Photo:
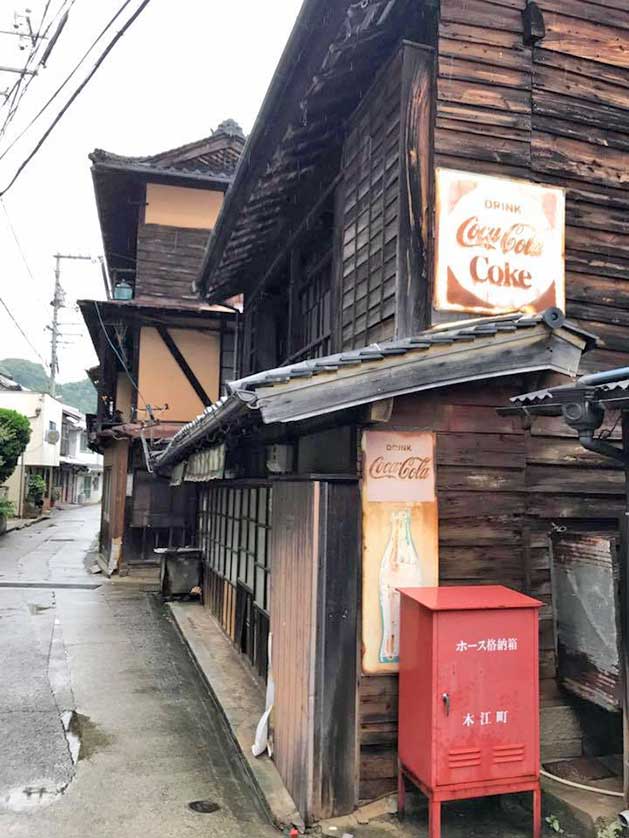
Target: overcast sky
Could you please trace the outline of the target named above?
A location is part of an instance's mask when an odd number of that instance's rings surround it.
[[[301,4],[301,0],[153,0],[110,55],[24,173],[3,199],[9,218],[0,205],[0,294],[42,357],[49,361],[50,341],[45,326],[50,320],[55,252],[99,255],[102,251],[87,154],[96,147],[131,155],[156,153],[206,136],[225,118],[235,118],[248,134]],[[0,139],[0,188],[4,189],[14,173],[123,20],[129,16],[129,10],[91,56],[65,93],[7,153],[7,148],[73,66],[124,0],[74,0],[68,22],[46,68],[33,80],[7,132]],[[60,381],[77,380],[96,360],[79,313],[71,306],[76,298],[104,296],[99,268],[87,262],[63,262],[62,281],[69,303],[63,315],[70,344],[60,348]],[[40,360],[0,307],[0,358],[19,357]],[[13,12],[31,8],[34,24],[40,21],[47,0],[1,0],[0,29],[12,29]],[[22,66],[27,52],[18,51],[18,38],[0,34],[0,66]],[[10,218],[34,278],[30,277],[9,226]],[[0,91],[7,88],[16,77],[0,71]],[[64,5],[64,0],[50,0],[49,19]],[[141,0],[132,0],[129,9],[136,9]],[[0,110],[0,126],[7,109]]]

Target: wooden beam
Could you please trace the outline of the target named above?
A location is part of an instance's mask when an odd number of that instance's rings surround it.
[[[174,340],[165,326],[158,326],[157,330],[172,356],[204,406],[207,407],[211,405],[212,401],[207,394],[200,382],[182,354]]]

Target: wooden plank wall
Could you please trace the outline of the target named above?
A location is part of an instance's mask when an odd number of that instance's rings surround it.
[[[198,301],[198,297],[192,293],[192,282],[196,279],[211,230],[199,229],[187,229],[155,224],[141,224],[138,231],[137,250],[137,267],[135,285],[135,298],[185,299]]]
[[[274,485],[270,550],[272,558],[271,589],[271,631],[273,635],[272,665],[276,689],[273,715],[274,759],[281,777],[302,815],[307,819],[312,805],[313,783],[314,675],[316,618],[315,607],[318,546],[316,532],[319,485],[311,482],[278,482]]]
[[[575,436],[557,419],[537,419],[531,432],[524,431],[519,418],[497,416],[496,407],[506,404],[510,396],[544,385],[544,378],[519,378],[506,383],[486,383],[481,387],[460,386],[438,395],[408,396],[397,400],[389,427],[401,429],[431,429],[437,432],[437,473],[440,537],[440,584],[501,584],[530,593],[544,602],[540,623],[540,673],[545,684],[543,693],[554,692],[554,679],[556,674],[551,599],[549,533],[558,525],[573,530],[593,528],[613,529],[623,508],[624,472],[581,448]],[[397,676],[362,676],[360,691],[360,799],[371,799],[395,787],[397,714]],[[571,755],[582,746],[577,721],[561,706],[542,716],[543,740],[547,757]],[[617,428],[611,437],[621,436]]]
[[[626,365],[629,360],[629,102],[629,8],[624,0],[536,0],[544,16],[546,36],[533,47],[524,43],[522,15],[527,0],[442,0],[439,28],[435,147],[435,164],[562,185],[567,188],[566,258],[567,262],[567,314],[603,339],[605,345],[585,356],[583,369],[590,370]]]
[[[393,337],[395,326],[399,201],[400,185],[400,143],[402,52],[398,54],[385,69],[351,120],[343,154],[344,181],[341,187],[343,196],[338,223],[342,231],[342,254],[336,272],[340,286],[338,349],[344,350],[367,345],[371,342]]]
[[[356,781],[358,773],[357,710],[356,704],[357,638],[361,543],[360,530],[360,496],[357,482],[320,482],[319,555],[315,708],[313,809],[317,818],[326,818],[352,812],[356,803]]]

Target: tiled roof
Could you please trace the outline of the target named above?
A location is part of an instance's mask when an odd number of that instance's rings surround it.
[[[629,378],[613,382],[597,384],[580,383],[577,379],[575,383],[535,391],[519,395],[509,400],[516,407],[527,407],[559,405],[569,399],[573,399],[577,392],[586,392],[589,398],[599,401],[604,401],[629,390]]]
[[[4,390],[19,391],[23,389],[21,385],[17,382],[10,376],[0,373],[0,390]]]
[[[97,148],[89,157],[94,164],[148,174],[176,174],[204,178],[225,179],[232,180],[245,140],[242,130],[232,119],[219,124],[219,128],[208,137],[170,150],[147,156],[124,156]]]
[[[438,345],[445,346],[457,343],[473,342],[479,338],[526,329],[539,325],[546,316],[549,320],[548,324],[552,328],[564,324],[557,319],[561,312],[536,316],[528,316],[516,314],[490,319],[486,318],[464,325],[454,323],[446,328],[436,328],[405,339],[373,344],[363,348],[298,363],[261,372],[228,384],[230,390],[252,390],[299,378],[309,378],[322,373],[334,372],[340,368],[425,350]],[[580,334],[584,333],[574,327]]]
[[[283,396],[286,404],[291,402],[290,387],[320,376],[325,389],[329,386],[340,387],[344,392],[340,398],[337,390],[333,398],[321,397],[310,415],[353,406],[397,394],[469,380],[459,366],[466,356],[457,349],[470,344],[470,349],[495,344],[512,336],[525,338],[527,330],[536,330],[547,334],[561,328],[578,336],[584,345],[596,345],[596,338],[564,320],[562,311],[551,309],[539,316],[511,315],[496,318],[454,323],[448,327],[429,330],[411,338],[374,344],[363,348],[265,371],[227,384],[228,394],[182,428],[173,438],[168,448],[158,461],[158,465],[166,465],[180,459],[209,434],[215,431],[224,431],[252,410],[261,409],[264,421],[285,421],[270,411],[264,413],[267,404]],[[475,378],[491,377],[529,369],[553,368],[553,363],[546,353],[543,360],[534,362],[521,360],[516,353],[474,374]],[[356,394],[357,378],[363,367],[365,376],[388,371],[404,379],[396,391],[394,386],[387,390],[375,381],[372,392]],[[346,370],[354,368],[358,373],[351,382],[346,379]],[[290,420],[303,417],[297,408]]]

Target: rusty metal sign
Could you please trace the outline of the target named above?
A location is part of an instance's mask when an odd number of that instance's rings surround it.
[[[397,671],[399,662],[400,588],[438,585],[438,516],[435,480],[435,434],[428,432],[367,431],[363,433],[362,528],[362,666],[365,673],[372,674]]]
[[[494,314],[516,311],[538,313],[550,307],[565,309],[565,191],[560,188],[534,184],[526,181],[439,168],[436,172],[437,207],[436,227],[435,308],[441,310]]]

